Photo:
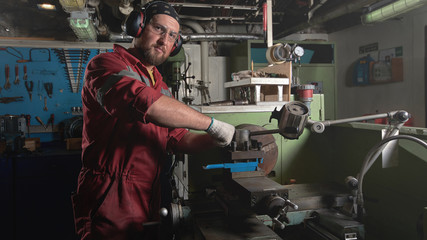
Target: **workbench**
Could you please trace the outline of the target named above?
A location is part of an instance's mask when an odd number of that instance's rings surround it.
[[[10,154],[4,154],[0,156],[0,189],[2,193],[0,200],[0,223],[2,227],[1,238],[18,240],[29,239],[76,239],[74,228],[74,222],[70,197],[72,192],[76,190],[77,184],[77,179],[81,166],[81,151],[66,151],[64,141],[42,143],[41,148],[34,152],[25,152]]]

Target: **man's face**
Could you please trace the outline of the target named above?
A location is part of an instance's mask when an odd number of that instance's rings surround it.
[[[139,51],[143,58],[142,60],[147,67],[153,66],[157,66],[164,62],[168,58],[174,44],[177,35],[179,31],[179,23],[173,18],[167,15],[163,14],[157,14],[152,17],[149,23],[146,24],[143,32],[140,38],[134,38],[134,45]]]

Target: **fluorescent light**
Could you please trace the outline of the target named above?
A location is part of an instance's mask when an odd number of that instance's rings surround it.
[[[75,11],[80,11],[84,9],[86,0],[59,0],[60,3],[64,10],[64,11],[69,13]]]
[[[78,39],[88,41],[93,41],[97,39],[97,33],[94,25],[92,20],[90,19],[89,14],[88,12],[83,12],[77,11],[75,12],[71,12],[71,14],[69,20],[70,26],[78,38]]]
[[[52,10],[50,11],[56,10],[56,6],[52,4],[46,3],[42,3],[44,4],[37,4],[37,6],[39,9],[46,10]]]
[[[361,16],[362,25],[363,24],[368,24],[376,22],[380,22],[394,17],[417,8],[427,3],[427,0],[399,0],[397,1],[392,3],[381,8]]]

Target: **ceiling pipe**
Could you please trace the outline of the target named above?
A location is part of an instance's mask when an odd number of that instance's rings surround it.
[[[180,7],[199,8],[209,8],[213,9],[214,8],[222,9],[241,10],[256,11],[258,10],[258,6],[241,5],[221,4],[209,4],[199,3],[179,2],[181,3],[175,2],[170,2],[169,4],[175,7]]]
[[[310,21],[314,14],[316,10],[325,4],[328,0],[321,0],[317,5],[310,9],[310,10],[307,15],[308,17],[308,21]]]
[[[199,42],[205,41],[209,42],[210,41],[237,41],[256,40],[263,39],[261,35],[238,34],[216,33],[195,33],[191,34],[183,34],[182,37],[183,42],[196,42],[201,41]],[[124,33],[114,33],[110,32],[110,36],[109,38],[111,42],[132,42],[133,38],[132,36],[127,35]]]
[[[209,81],[208,76],[209,71],[208,58],[208,43],[207,41],[203,41],[200,43],[201,47],[201,74],[202,82],[203,80],[205,86],[210,86],[208,85]],[[195,22],[191,21],[182,21],[181,24],[189,27],[198,33],[205,33],[203,27],[199,24]]]
[[[292,28],[286,29],[286,30],[276,34],[275,35],[276,38],[281,38],[297,32],[326,22],[331,20],[353,12],[358,11],[374,3],[378,2],[378,0],[361,0],[359,1],[355,1],[351,2],[347,1],[344,3],[325,13],[318,16],[314,16],[309,22],[304,22]]]
[[[262,36],[260,35],[237,34],[218,33],[197,33],[193,34],[189,34],[183,35],[182,36],[184,42],[203,41],[232,41],[251,40],[257,40],[262,38]]]
[[[114,33],[110,32],[109,39],[112,42],[132,42],[133,38],[132,36],[127,35],[124,33]]]

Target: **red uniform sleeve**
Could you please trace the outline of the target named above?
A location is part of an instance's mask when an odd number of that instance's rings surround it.
[[[170,151],[174,153],[176,153],[176,145],[184,136],[188,131],[187,129],[181,128],[173,128],[169,129],[169,135],[167,148],[169,152]]]
[[[146,85],[143,81],[143,75],[132,68],[134,66],[128,66],[125,61],[118,57],[113,53],[106,53],[108,54],[99,55],[92,59],[89,63],[86,70],[86,79],[84,91],[88,91],[91,97],[97,100],[101,107],[110,115],[123,118],[124,117],[136,118],[145,121],[144,117],[147,110],[162,94],[154,89]]]

